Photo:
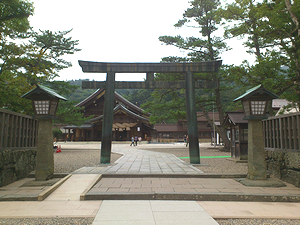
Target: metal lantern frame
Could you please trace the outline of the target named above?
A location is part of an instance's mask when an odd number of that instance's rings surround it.
[[[60,99],[61,100],[67,101],[67,99],[62,96],[58,94],[53,90],[47,87],[40,85],[36,85],[36,88],[33,89],[22,96],[22,98],[24,98],[32,100],[32,104],[37,118],[46,119],[56,118],[55,117],[58,105]]]
[[[267,106],[268,101],[274,99],[278,98],[278,96],[264,88],[261,84],[257,86],[248,90],[244,94],[233,100],[235,102],[241,100],[245,114],[244,120],[254,119],[258,119],[260,120],[265,119],[267,118],[266,114]]]

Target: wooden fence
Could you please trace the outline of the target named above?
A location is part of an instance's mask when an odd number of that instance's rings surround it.
[[[300,112],[295,113],[287,114],[274,117],[270,117],[266,120],[263,120],[263,124],[265,143],[265,150],[298,150],[299,152],[300,146]]]
[[[33,117],[10,111],[4,109],[0,109],[0,149],[15,149],[31,147],[36,147],[37,143],[38,121],[39,120],[33,119]]]

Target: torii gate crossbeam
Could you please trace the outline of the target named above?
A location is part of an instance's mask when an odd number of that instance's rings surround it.
[[[197,120],[195,97],[195,88],[204,88],[207,86],[211,86],[211,84],[204,84],[198,81],[195,82],[194,75],[193,73],[198,73],[217,72],[223,61],[219,60],[217,61],[198,62],[188,63],[112,63],[83,61],[79,61],[79,65],[82,67],[82,71],[88,73],[107,73],[107,77],[105,82],[84,82],[82,86],[87,89],[101,88],[105,88],[104,112],[103,119],[102,131],[101,154],[100,163],[110,164],[112,135],[113,116],[114,96],[115,89],[127,89],[131,88],[138,89],[166,89],[170,87],[186,88],[186,101],[187,119],[189,142],[189,147],[190,163],[195,164],[200,164],[200,157]],[[115,82],[115,73],[147,73],[147,78],[145,82]],[[154,81],[154,73],[185,73],[185,81],[166,82],[158,81]]]

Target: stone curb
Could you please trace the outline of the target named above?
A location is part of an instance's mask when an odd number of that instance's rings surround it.
[[[16,196],[13,194],[0,197],[0,202],[3,201],[42,201],[46,198],[53,192],[69,178],[73,175],[69,174],[67,175],[63,174],[54,174],[54,178],[63,178],[39,194],[29,194],[21,196]],[[34,173],[32,177],[32,175],[28,176],[30,178],[34,177]]]
[[[98,178],[95,178],[93,182],[88,186],[80,196],[80,201],[84,201],[85,199],[86,194],[91,190],[93,186],[99,182],[102,178],[102,174],[101,174],[96,177]]]
[[[224,178],[224,179],[228,178],[232,179],[241,178],[245,178],[247,174],[100,174],[89,186],[80,196],[80,201],[89,200],[176,200],[211,201],[238,201],[261,202],[300,202],[300,195],[279,195],[257,194],[248,194],[226,193],[172,193],[148,192],[140,193],[142,192],[122,193],[119,192],[115,193],[88,193],[102,178],[138,178],[143,177],[152,178]]]
[[[246,178],[247,176],[247,174],[206,174],[202,173],[200,174],[148,174],[150,173],[144,174],[133,174],[127,173],[123,174],[109,173],[103,173],[102,176],[104,178],[139,178],[143,177],[150,178],[226,178],[230,179],[239,178]]]
[[[99,174],[99,175],[85,190],[80,196],[80,201],[89,200],[107,200],[112,199],[103,197],[103,199],[98,199],[98,195],[99,196],[109,196],[112,194],[103,194],[95,195],[96,197],[94,198],[89,196],[95,196],[87,193],[103,178],[136,178],[145,177],[150,178],[148,177],[159,178],[244,178],[248,175],[244,174]],[[153,193],[137,193],[135,194],[133,193],[129,195],[141,196],[137,199],[142,200],[149,200],[153,199]],[[116,195],[116,196],[120,195],[119,193],[114,195]],[[124,200],[128,200],[125,197]],[[122,196],[120,199],[123,200]]]
[[[5,201],[37,201],[37,195],[27,195],[15,197],[15,195],[11,194],[13,195],[8,195],[1,197],[0,198],[0,202]]]
[[[43,201],[45,199],[59,187],[68,179],[73,175],[71,174],[68,175],[60,180],[56,183],[48,188],[38,195],[37,200],[39,201]]]
[[[203,201],[231,201],[254,202],[300,202],[300,196],[294,195],[276,195],[254,194],[244,194],[222,193],[195,193],[197,194],[189,193],[152,193],[154,192],[142,193],[138,192],[134,193],[121,193],[106,193],[105,194],[101,193],[97,194],[97,193],[90,194],[88,193],[84,196],[84,200],[180,200]]]

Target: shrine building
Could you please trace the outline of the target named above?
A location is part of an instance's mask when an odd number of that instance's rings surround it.
[[[153,129],[149,121],[150,114],[145,112],[144,110],[132,103],[127,100],[115,91],[114,95],[113,124],[112,132],[113,130],[113,134],[112,141],[129,141],[133,135],[134,136],[142,137],[143,140],[147,140],[150,134]],[[64,129],[66,129],[68,134],[67,141],[101,141],[102,135],[103,114],[104,104],[104,99],[105,89],[99,89],[91,95],[76,105],[75,107],[82,107],[84,115],[84,117],[92,116],[93,118],[89,120],[81,126],[65,126]]]

